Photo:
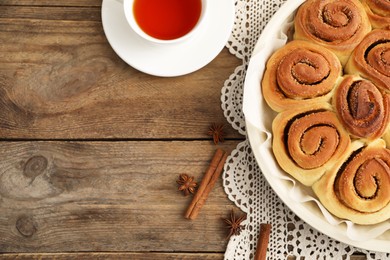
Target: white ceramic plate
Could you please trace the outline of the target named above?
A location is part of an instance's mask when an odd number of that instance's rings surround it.
[[[102,5],[102,18],[103,28],[107,38],[114,51],[128,64],[138,70],[152,75],[168,77],[184,75],[200,69],[214,59],[224,47],[231,33],[234,21],[235,13],[234,0],[210,0],[208,3],[208,9],[206,14],[205,21],[200,29],[188,40],[169,46],[148,42],[136,34],[127,23],[123,8],[122,0],[103,0]]]
[[[357,247],[369,250],[383,252],[390,252],[390,230],[375,238],[362,241],[351,240],[349,235],[348,237],[346,224],[332,225],[327,221],[317,205],[311,201],[303,202],[299,202],[293,199],[290,192],[293,185],[291,181],[283,178],[275,177],[275,173],[270,171],[278,166],[273,155],[269,136],[259,129],[264,128],[271,133],[271,124],[275,113],[266,105],[261,96],[260,83],[265,66],[264,62],[260,63],[253,57],[260,56],[269,57],[277,47],[274,39],[279,37],[280,29],[286,19],[294,13],[296,9],[304,0],[288,0],[277,12],[266,26],[255,47],[248,69],[244,86],[244,95],[243,106],[246,122],[247,132],[250,143],[256,159],[264,175],[272,188],[286,205],[299,217],[314,228],[330,237],[347,244]],[[260,109],[260,114],[264,115],[264,122],[256,122],[256,118],[248,118],[251,109]],[[304,189],[302,184],[300,193],[312,195],[310,189]],[[259,92],[258,97],[253,96],[254,89]]]

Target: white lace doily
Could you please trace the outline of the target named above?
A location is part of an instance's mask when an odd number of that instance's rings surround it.
[[[225,259],[233,260],[246,259],[252,259],[255,253],[259,231],[260,223],[272,223],[272,229],[268,251],[268,259],[285,259],[289,256],[304,257],[308,259],[349,259],[353,253],[360,252],[366,255],[367,259],[390,259],[390,254],[366,251],[338,242],[315,230],[301,220],[281,201],[268,184],[261,172],[256,162],[248,141],[244,141],[238,145],[228,158],[223,175],[223,184],[228,197],[243,211],[247,213],[247,220],[243,223],[247,226],[240,235],[231,237],[225,253]],[[234,72],[224,84],[221,98],[224,114],[230,124],[242,135],[246,135],[244,116],[242,112],[243,94],[243,88],[246,70],[254,47],[261,32],[273,14],[278,10],[285,0],[266,1],[262,0],[236,0],[236,18],[232,34],[227,44],[229,51],[242,61],[242,65],[238,66]]]

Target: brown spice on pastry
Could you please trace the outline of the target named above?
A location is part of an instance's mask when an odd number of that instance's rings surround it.
[[[341,122],[352,135],[356,138],[366,138],[372,140],[381,137],[387,128],[389,123],[389,114],[390,96],[376,87],[371,81],[363,79],[357,76],[347,75],[336,89],[333,99],[333,103]]]
[[[386,0],[362,0],[362,3],[369,18],[372,26],[374,29],[377,28],[385,28],[389,26],[390,24],[390,1]]]
[[[290,42],[273,54],[267,62],[267,67],[262,80],[262,89],[263,95],[270,107],[276,111],[280,111],[296,107],[298,105],[307,105],[330,100],[334,86],[341,75],[341,65],[336,56],[328,50],[320,46],[304,41],[297,41],[295,40]]]
[[[389,218],[390,212],[390,150],[385,148],[385,143],[382,139],[378,139],[366,145],[357,141],[353,143],[351,151],[346,154],[343,159],[344,163],[340,164],[336,164],[334,168],[326,173],[321,179],[312,186],[314,191],[324,206],[329,209],[332,213],[341,218],[348,219],[355,223],[365,225],[379,223]]]
[[[273,151],[278,164],[289,174],[305,185],[310,186],[322,176],[329,167],[330,167],[337,161],[350,145],[350,137],[337,118],[336,114],[331,110],[331,106],[326,103],[320,103],[313,106],[297,108],[293,110],[287,110],[277,115],[272,124],[273,137]]]
[[[294,39],[307,40],[324,46],[335,52],[343,65],[347,62],[349,56],[354,48],[371,29],[371,25],[362,5],[358,0],[343,0],[339,1],[331,0],[308,0],[302,5],[298,9],[295,19],[295,32]]]
[[[359,44],[355,49],[345,68],[346,72],[350,74],[358,74],[373,81],[378,86],[387,91],[390,91],[390,30],[376,29],[367,35]]]

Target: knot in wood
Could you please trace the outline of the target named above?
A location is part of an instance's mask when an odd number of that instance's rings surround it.
[[[31,178],[35,178],[39,175],[43,173],[43,171],[47,168],[48,162],[48,161],[45,157],[41,156],[36,156],[32,157],[25,163],[24,168],[24,175],[27,177]]]
[[[16,222],[16,228],[19,232],[19,233],[25,237],[31,237],[37,230],[36,225],[34,222],[33,218],[30,216],[23,215],[18,218]]]

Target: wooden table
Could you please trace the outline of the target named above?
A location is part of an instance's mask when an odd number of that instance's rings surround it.
[[[5,258],[53,257],[90,258],[102,257],[142,259],[222,259],[227,243],[226,236],[228,232],[220,218],[226,217],[234,206],[227,197],[219,180],[197,219],[193,221],[185,219],[183,215],[192,197],[183,197],[177,190],[176,181],[180,173],[188,173],[200,181],[217,147],[231,151],[244,138],[226,124],[226,140],[222,145],[215,146],[207,132],[211,123],[226,123],[220,103],[221,89],[225,81],[240,62],[225,49],[209,65],[194,73],[181,77],[163,78],[147,75],[130,67],[115,54],[105,37],[101,21],[101,0],[0,0],[0,7],[0,251]]]
[[[224,49],[210,64],[198,71],[182,77],[163,78],[147,75],[130,67],[116,55],[106,40],[101,23],[101,0],[0,0],[0,230],[0,257],[4,259],[51,259],[55,256],[59,259],[222,259],[227,243],[227,231],[221,218],[226,217],[234,206],[223,191],[222,181],[218,182],[197,219],[192,221],[182,217],[192,197],[184,197],[177,190],[176,180],[179,174],[188,173],[200,181],[217,147],[230,151],[244,138],[228,125],[221,109],[220,92],[224,82],[241,62]],[[207,132],[211,123],[226,123],[226,141],[216,147]]]

